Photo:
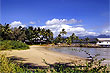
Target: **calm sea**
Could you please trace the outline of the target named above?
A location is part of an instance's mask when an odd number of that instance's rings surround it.
[[[85,58],[89,57],[88,56],[84,51],[79,51],[81,52],[73,50],[74,49],[81,50],[79,49],[84,50],[88,52],[93,56],[97,55],[95,54],[101,54],[96,58],[100,59],[105,58],[106,60],[102,62],[105,64],[110,64],[110,48],[88,48],[74,47],[58,47],[56,48],[49,48],[49,50],[50,50],[63,53],[77,56]]]

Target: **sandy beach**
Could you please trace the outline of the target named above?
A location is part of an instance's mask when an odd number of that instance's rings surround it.
[[[30,49],[26,50],[18,50],[4,51],[5,52],[8,54],[8,57],[16,57],[21,58],[23,63],[31,63],[37,66],[46,66],[46,65],[43,61],[44,58],[46,62],[52,64],[56,63],[57,62],[61,62],[65,63],[70,62],[74,62],[78,64],[80,64],[86,60],[83,58],[71,55],[69,55],[57,52],[52,51],[47,49],[49,47],[41,46],[37,46],[33,45],[35,46],[30,46]]]

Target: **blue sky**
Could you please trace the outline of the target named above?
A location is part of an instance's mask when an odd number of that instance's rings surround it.
[[[8,23],[12,25],[13,26],[23,25],[24,26],[32,26],[37,27],[39,26],[43,28],[47,28],[51,29],[54,33],[56,36],[62,28],[65,28],[67,32],[68,30],[68,35],[74,32],[75,33],[78,35],[96,35],[104,33],[105,34],[110,34],[109,14],[109,0],[1,0],[1,19],[0,23],[5,24],[3,23]]]

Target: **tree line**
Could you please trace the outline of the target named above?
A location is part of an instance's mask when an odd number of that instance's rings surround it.
[[[46,29],[38,27],[39,28],[33,28],[32,26],[26,27],[22,27],[22,26],[11,28],[9,24],[5,24],[5,25],[0,24],[0,40],[12,40],[26,42],[26,39],[28,43],[29,41],[29,44],[35,44],[36,41],[40,41],[39,42],[43,40],[44,42],[44,39],[46,43],[52,43],[53,39],[53,33],[50,29]]]
[[[20,41],[25,42],[29,44],[33,44],[44,43],[48,44],[53,43],[57,44],[58,43],[65,43],[69,44],[78,42],[82,43],[80,42],[89,42],[89,38],[88,37],[84,39],[78,39],[80,38],[73,33],[71,36],[70,36],[68,37],[63,36],[67,34],[68,33],[64,30],[66,29],[62,29],[62,31],[56,36],[58,37],[53,38],[53,32],[49,29],[40,28],[40,27],[35,28],[31,26],[27,27],[23,27],[21,26],[12,28],[11,29],[10,24],[6,24],[4,25],[0,24],[0,40],[9,40]]]
[[[88,43],[90,39],[87,37],[83,39],[80,39],[77,35],[76,37],[75,33],[71,33],[73,34],[68,37],[64,37],[64,35],[68,34],[67,33],[64,28],[63,30],[62,28],[62,32],[61,30],[60,34],[58,34],[58,36],[54,39],[54,43],[66,43],[70,45],[70,44],[75,43],[83,43],[81,42],[85,43],[83,42]]]

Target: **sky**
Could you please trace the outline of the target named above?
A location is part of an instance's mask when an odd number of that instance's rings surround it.
[[[74,33],[79,36],[96,36],[102,34],[110,35],[110,31],[109,14],[110,13],[109,11],[110,7],[109,2],[110,4],[109,0],[0,0],[0,23],[4,24],[7,23],[11,25],[11,27],[16,27],[20,26],[25,27],[31,26],[35,27],[39,27],[49,29],[51,29],[54,34],[56,37],[63,28],[68,32],[67,36],[72,35],[70,34]]]

